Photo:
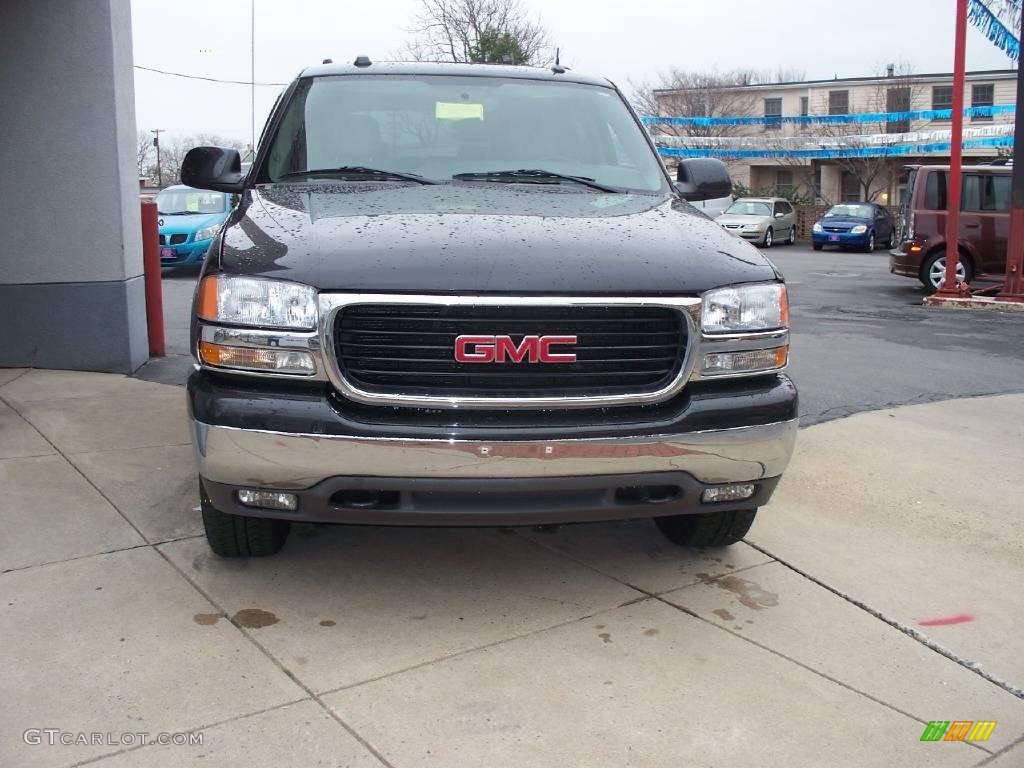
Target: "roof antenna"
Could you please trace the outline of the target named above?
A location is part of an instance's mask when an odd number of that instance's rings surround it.
[[[560,65],[560,48],[556,48],[556,52],[554,65],[551,67],[551,71],[555,74],[561,74],[566,72],[566,68]]]

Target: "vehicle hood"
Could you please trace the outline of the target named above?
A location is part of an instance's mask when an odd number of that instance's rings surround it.
[[[780,277],[772,264],[750,245],[737,240],[690,205],[669,195],[606,194],[576,187],[485,183],[422,185],[383,182],[319,183],[263,185],[246,192],[224,231],[218,266],[223,272],[294,280],[324,290],[379,292],[626,294],[693,294],[724,284],[771,280]]]
[[[834,216],[832,217],[824,217],[817,222],[824,226],[829,226],[849,228],[858,225],[871,225],[873,219],[843,216]]]
[[[226,211],[214,214],[198,214],[176,215],[158,214],[159,231],[160,234],[170,234],[191,233],[200,229],[217,224],[222,221],[229,215]]]
[[[748,225],[755,224],[761,226],[768,224],[772,220],[772,216],[768,215],[723,214],[714,220],[721,225],[732,224]]]

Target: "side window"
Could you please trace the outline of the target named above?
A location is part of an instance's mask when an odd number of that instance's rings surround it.
[[[785,202],[778,203],[779,210],[783,213],[788,215],[793,212],[793,209],[789,203]]]
[[[930,210],[945,210],[947,206],[946,172],[937,171],[928,173],[925,188],[924,203],[923,208]]]
[[[994,213],[999,212],[1007,212],[1009,209],[1011,180],[1009,176],[983,174],[970,174],[964,176],[962,199],[962,210]]]

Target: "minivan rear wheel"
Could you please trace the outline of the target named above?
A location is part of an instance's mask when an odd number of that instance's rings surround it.
[[[930,292],[936,291],[944,285],[946,268],[946,250],[940,250],[928,258],[923,265],[921,273],[921,281]],[[956,278],[958,282],[970,282],[973,278],[973,271],[969,262],[961,253],[957,263]]]

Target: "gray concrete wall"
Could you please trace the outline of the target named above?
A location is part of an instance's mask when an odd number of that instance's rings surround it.
[[[141,284],[142,252],[134,147],[136,137],[129,0],[5,0],[0,6],[0,103],[6,105],[0,117],[0,317],[0,366],[30,366],[130,372],[147,360],[145,303]]]

